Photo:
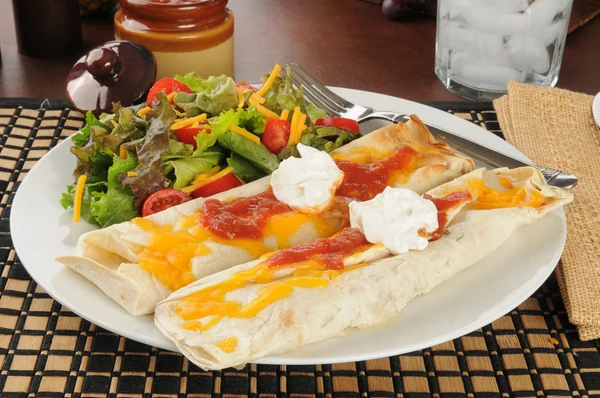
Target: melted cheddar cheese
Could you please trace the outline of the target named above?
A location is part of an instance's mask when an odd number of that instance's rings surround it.
[[[256,259],[266,253],[273,251],[273,247],[263,243],[271,237],[275,239],[278,248],[282,249],[290,247],[294,235],[305,225],[311,225],[316,231],[319,238],[328,237],[335,233],[336,229],[332,226],[320,215],[310,215],[294,212],[286,212],[269,217],[267,224],[264,229],[264,239],[249,239],[245,238],[225,239],[215,235],[201,226],[198,215],[182,217],[175,228],[171,225],[158,225],[147,219],[141,218],[133,219],[132,223],[150,234],[150,239],[147,245],[137,254],[139,259],[139,266],[151,274],[171,290],[176,290],[197,280],[192,271],[191,263],[193,258],[208,255],[211,251],[207,243],[212,242],[243,249]]]
[[[381,151],[375,148],[363,147],[357,147],[348,152],[335,152],[330,155],[335,160],[340,160],[364,164],[372,163],[380,161],[390,156],[393,153],[389,151]]]
[[[477,200],[471,206],[471,208],[484,210],[489,209],[517,207],[525,207],[523,206],[538,208],[544,205],[544,196],[539,192],[535,190],[528,192],[525,186],[515,188],[508,178],[500,176],[498,179],[499,184],[504,187],[507,191],[500,191],[486,186],[482,179],[472,180],[467,182],[468,189]]]
[[[282,268],[269,268],[264,261],[247,270],[241,271],[227,279],[209,286],[186,297],[179,302],[176,308],[178,314],[185,322],[180,326],[188,330],[207,331],[224,317],[235,318],[252,318],[265,308],[278,301],[290,296],[296,288],[322,288],[328,285],[332,279],[341,274],[367,265],[363,263],[350,266],[340,270],[326,270],[320,263],[313,261],[307,261],[283,268],[291,271],[290,276],[280,277],[276,276]],[[254,298],[245,304],[226,298],[227,294],[252,284],[260,285]]]

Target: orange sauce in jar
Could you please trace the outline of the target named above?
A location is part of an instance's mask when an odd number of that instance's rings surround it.
[[[146,47],[154,54],[157,64],[157,79],[194,72],[204,78],[208,76],[225,74],[233,77],[233,44],[234,22],[233,14],[226,6],[228,0],[120,0],[121,7],[114,17],[115,35],[117,39],[134,41]]]

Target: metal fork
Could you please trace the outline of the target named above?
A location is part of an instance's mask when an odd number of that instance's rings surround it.
[[[410,119],[409,115],[397,112],[381,111],[376,111],[372,108],[354,104],[337,95],[292,61],[291,66],[291,78],[296,87],[302,87],[306,98],[315,105],[323,109],[332,116],[353,119],[360,123],[372,119],[382,119],[393,123],[406,122]],[[507,155],[468,140],[439,127],[423,122],[434,136],[446,142],[453,147],[464,154],[494,167],[506,167],[513,168],[525,166],[533,167],[541,171],[549,184],[568,190],[572,189],[578,182],[578,178],[574,175],[550,168],[543,168],[533,164],[519,160]]]

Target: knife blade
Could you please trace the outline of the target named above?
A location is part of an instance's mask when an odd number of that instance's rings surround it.
[[[435,138],[445,142],[455,149],[474,159],[478,160],[493,167],[502,167],[515,168],[527,166],[536,167],[534,164],[516,159],[510,156],[498,151],[456,135],[436,126],[426,123],[425,124]]]
[[[575,175],[550,168],[543,168],[532,163],[516,159],[503,153],[461,137],[437,126],[428,123],[424,123],[435,138],[445,142],[458,151],[470,157],[493,167],[502,167],[515,168],[527,166],[540,170],[546,179],[549,185],[556,186],[567,190],[571,189],[578,184],[578,179]]]

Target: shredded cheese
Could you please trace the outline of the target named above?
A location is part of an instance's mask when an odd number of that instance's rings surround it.
[[[287,121],[289,115],[289,111],[286,109],[284,110],[283,110],[279,118],[279,120],[285,120]]]
[[[228,167],[204,180],[181,189],[182,192],[186,193],[190,193],[197,189],[202,187],[219,179],[232,172],[234,168],[230,167]]]
[[[128,155],[126,150],[121,144],[119,151],[119,157],[124,160],[126,160],[128,157]]]
[[[87,175],[81,175],[78,180],[77,184],[74,198],[73,215],[73,222],[75,223],[80,221],[81,212],[81,208],[83,197],[83,192],[87,178]]]
[[[238,126],[232,124],[229,129],[233,132],[257,144],[260,144],[260,141],[259,137]]]
[[[118,125],[117,121],[116,123],[115,120],[111,120],[111,124],[112,123],[114,127],[117,127]]]
[[[266,93],[273,83],[275,79],[279,74],[281,70],[281,66],[278,64],[276,64],[273,70],[262,87],[261,88],[256,94],[260,96],[264,96],[265,92]]]
[[[278,115],[260,104],[256,101],[250,97],[249,102],[250,104],[255,106],[258,112],[262,114],[267,120],[275,120],[279,119],[279,115]]]
[[[260,104],[264,104],[265,100],[266,99],[262,97],[255,93],[254,92],[251,96],[251,98]]]
[[[127,171],[127,176],[130,177],[137,177],[138,175],[138,173],[137,172],[129,171],[128,173]]]
[[[296,106],[294,110],[292,117],[290,132],[290,137],[289,137],[287,145],[288,147],[294,144],[293,138],[295,135],[296,126],[297,126],[299,118],[301,114],[300,107]]]
[[[176,130],[193,125],[194,123],[203,121],[207,119],[207,117],[206,112],[202,114],[197,116],[173,123],[170,127],[171,130]]]
[[[149,113],[152,109],[151,107],[147,106],[138,111],[137,113],[140,117],[145,115]],[[173,92],[168,95],[167,96],[168,101],[169,99],[169,102],[172,102],[175,96],[178,92]]]
[[[221,170],[220,166],[216,166],[204,172],[196,175],[195,180],[194,178],[193,184],[200,182],[204,180],[213,175]]]
[[[151,107],[147,106],[138,111],[138,116],[144,116],[149,113],[152,109]]]
[[[306,115],[301,113],[295,126],[293,133],[294,134],[290,133],[290,138],[288,144],[288,145],[292,144],[296,144],[300,142],[301,135],[305,128],[305,122],[307,117]]]
[[[241,88],[237,88],[236,91],[237,96],[238,100],[238,108],[243,108],[244,104],[244,96],[243,92]]]

